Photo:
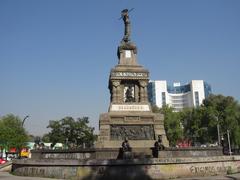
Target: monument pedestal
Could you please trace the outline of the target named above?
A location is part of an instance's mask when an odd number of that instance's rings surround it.
[[[153,147],[158,135],[163,135],[163,144],[168,147],[168,142],[165,133],[163,122],[163,118],[164,118],[162,114],[152,113],[153,112],[127,111],[129,112],[123,111],[119,112],[109,112],[100,115],[99,127],[100,125],[100,132],[97,144],[97,148],[117,148],[121,147],[121,145],[125,137],[127,137],[129,141],[130,146],[133,148],[149,148]],[[134,106],[132,104],[132,109]]]

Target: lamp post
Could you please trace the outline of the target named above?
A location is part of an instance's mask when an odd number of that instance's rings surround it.
[[[219,121],[218,116],[215,116],[215,118],[217,122],[217,128],[218,142],[218,146],[222,145],[221,144],[220,136],[220,132]]]
[[[25,116],[22,122],[22,127],[23,127],[26,119],[30,117],[28,114],[27,116]]]
[[[70,128],[68,124],[64,124],[63,127],[64,134],[65,138],[65,149],[69,148],[68,147],[69,138]]]
[[[66,136],[65,143],[65,149],[68,149],[68,138]]]
[[[227,130],[227,132],[228,144],[229,148],[228,146],[229,150],[229,154],[231,157],[232,151],[231,153],[231,148],[230,139],[229,130]]]

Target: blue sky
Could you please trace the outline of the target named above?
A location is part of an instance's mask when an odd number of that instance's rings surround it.
[[[100,113],[107,112],[109,104],[108,78],[110,69],[117,64],[117,48],[123,36],[123,22],[119,19],[121,10],[125,8],[134,8],[130,15],[132,26],[132,39],[138,47],[138,62],[150,71],[150,79],[155,80],[166,80],[172,82],[179,81],[183,84],[195,79],[202,79],[211,84],[213,93],[231,96],[240,101],[240,11],[240,1],[236,0],[157,0],[153,1],[123,0],[80,1],[46,0],[37,1],[27,0],[0,0],[0,116],[12,113],[21,117],[30,115],[24,125],[31,134],[40,135],[48,131],[47,127],[49,120],[61,119],[66,116],[79,117],[86,116],[90,117],[90,124],[98,130],[98,119]]]

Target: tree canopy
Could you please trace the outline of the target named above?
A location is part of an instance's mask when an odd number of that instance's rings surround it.
[[[229,130],[231,139],[232,140],[232,144],[239,146],[240,146],[240,106],[239,104],[234,98],[230,96],[216,95],[211,95],[206,99],[204,100],[203,105],[207,110],[207,114],[206,119],[208,118],[209,124],[215,124],[219,123],[221,136],[225,136],[227,131],[228,130]]]
[[[92,146],[97,137],[93,134],[94,128],[88,126],[89,121],[87,117],[78,118],[75,120],[71,117],[66,117],[60,120],[53,120],[49,121],[49,125],[46,127],[51,129],[51,130],[48,134],[44,135],[43,139],[49,141],[54,144],[59,143],[61,143],[69,145],[71,144],[75,146],[80,147],[84,145],[88,147]]]
[[[164,106],[164,107],[160,109],[156,106],[153,106],[152,108],[153,112],[157,113],[161,113],[164,114],[164,125],[166,133],[166,135],[168,139],[171,146],[175,146],[178,140],[182,139],[183,137],[183,131],[180,120],[179,115],[178,113],[173,112],[173,110],[172,108],[168,106]]]
[[[12,148],[17,148],[18,150],[23,147],[28,140],[28,136],[26,131],[24,127],[22,125],[22,120],[17,116],[12,115],[14,114],[10,114],[0,118],[0,145],[7,149]]]
[[[198,142],[202,144],[211,143],[216,143],[218,140],[217,126],[219,123],[220,136],[226,138],[227,129],[230,133],[231,144],[236,146],[240,146],[240,105],[233,97],[220,95],[211,95],[205,99],[200,107],[194,108],[188,108],[183,110],[179,112],[175,112],[169,107],[165,106],[159,110],[156,106],[152,108],[154,112],[161,112],[165,115],[164,122],[166,132],[170,145],[174,146],[178,140],[182,138],[190,140],[193,142]]]

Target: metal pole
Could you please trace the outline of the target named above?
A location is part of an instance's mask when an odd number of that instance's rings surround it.
[[[22,128],[24,124],[24,123],[27,118],[29,118],[29,115],[28,115],[26,116],[25,116],[22,122]]]
[[[231,146],[230,141],[229,130],[227,130],[228,143],[229,149],[229,153],[230,157],[232,153],[231,150]]]
[[[217,125],[218,138],[218,146],[222,145],[221,144],[220,139],[220,135],[219,122]]]
[[[221,144],[220,139],[220,130],[219,123],[218,116],[216,116],[217,123],[217,127],[218,139],[218,146],[222,145]]]

